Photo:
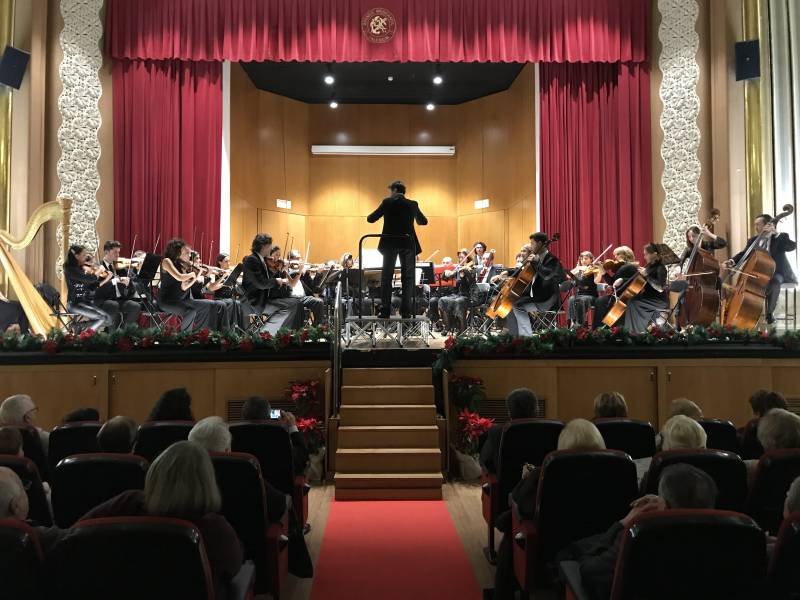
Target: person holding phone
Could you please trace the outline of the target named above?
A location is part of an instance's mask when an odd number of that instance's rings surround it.
[[[270,419],[277,420],[289,431],[292,448],[292,452],[294,472],[299,474],[304,472],[307,465],[309,456],[303,435],[297,427],[295,417],[291,412],[272,409],[267,399],[261,396],[251,396],[243,403],[241,417],[245,420],[266,420]]]

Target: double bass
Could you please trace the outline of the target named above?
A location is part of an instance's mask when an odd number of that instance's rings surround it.
[[[727,294],[722,321],[724,325],[747,329],[753,329],[758,322],[763,312],[767,287],[774,274],[776,266],[774,261],[769,252],[762,247],[762,243],[769,234],[763,231],[756,238],[739,261],[731,270],[731,276],[736,275],[735,283],[726,286]],[[770,222],[775,225],[784,218],[792,214],[794,210],[791,205],[787,204],[783,206],[783,212],[774,217]]]
[[[502,285],[497,294],[490,303],[485,312],[486,316],[492,319],[501,318],[505,318],[512,311],[514,303],[524,294],[526,289],[535,281],[537,274],[537,267],[532,263],[533,254],[531,254],[525,260],[515,276],[508,278]],[[560,237],[560,233],[555,233],[552,238],[547,240],[542,247],[547,248],[553,242],[559,241]]]
[[[719,263],[712,252],[702,248],[703,233],[701,229],[694,243],[686,268],[687,284],[678,318],[679,325],[684,328],[690,325],[700,325],[707,326],[714,322],[718,317],[720,305],[720,298],[718,289]],[[713,226],[719,218],[721,212],[717,209],[712,209],[709,219],[704,226],[713,232]]]

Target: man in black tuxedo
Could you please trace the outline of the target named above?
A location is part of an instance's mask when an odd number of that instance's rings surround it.
[[[795,241],[792,241],[787,233],[778,233],[772,221],[771,215],[762,214],[755,217],[754,226],[757,235],[749,239],[744,250],[732,257],[726,264],[731,267],[738,263],[744,255],[764,232],[764,236],[760,244],[763,249],[767,250],[775,262],[775,272],[767,287],[766,296],[766,319],[768,324],[774,323],[774,313],[779,297],[782,283],[797,283],[797,279],[786,257],[786,253],[794,251],[797,245]]]
[[[243,287],[252,313],[270,315],[262,330],[273,335],[282,327],[296,329],[301,325],[302,315],[302,304],[300,298],[280,297],[280,288],[289,284],[288,279],[271,275],[265,261],[273,247],[272,238],[267,234],[258,234],[254,239],[251,246],[252,253],[243,260]]]
[[[111,315],[116,325],[137,323],[142,309],[139,303],[131,298],[132,291],[131,282],[126,269],[115,269],[115,263],[120,257],[121,243],[115,240],[105,241],[103,248],[104,254],[101,263],[109,273],[115,274],[109,284],[98,287],[95,293],[94,300],[95,305]]]
[[[392,278],[396,261],[400,256],[402,292],[402,301],[400,309],[402,318],[409,318],[413,315],[411,306],[414,290],[415,257],[422,251],[413,224],[426,225],[428,221],[419,208],[418,203],[405,197],[406,188],[403,182],[395,181],[389,187],[391,195],[383,200],[378,208],[366,218],[369,223],[374,223],[383,217],[384,221],[382,234],[396,237],[381,238],[378,248],[383,256],[381,283],[381,306],[378,316],[382,318],[389,318],[391,307]],[[411,235],[410,244],[407,237],[398,236]]]

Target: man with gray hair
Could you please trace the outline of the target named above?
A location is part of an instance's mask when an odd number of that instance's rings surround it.
[[[34,403],[31,397],[26,394],[16,394],[5,399],[0,406],[0,425],[6,425],[22,427],[26,426],[34,428],[38,431],[41,441],[43,452],[47,455],[49,443],[49,433],[42,430],[35,425],[38,408]]]
[[[211,416],[198,421],[191,430],[188,436],[188,440],[196,443],[210,452],[224,453],[231,451],[231,443],[232,437],[227,424],[220,416]]]
[[[17,519],[23,521],[27,520],[29,508],[28,498],[22,482],[16,473],[7,467],[0,467],[0,519]],[[36,527],[42,549],[45,553],[60,539],[64,536],[67,530],[62,530],[56,527]]]

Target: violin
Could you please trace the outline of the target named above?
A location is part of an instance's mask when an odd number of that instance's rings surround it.
[[[274,271],[280,272],[284,271],[286,267],[286,263],[283,258],[277,257],[267,256],[265,260],[268,267]]]

